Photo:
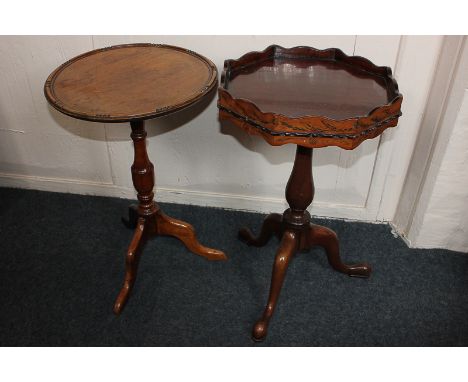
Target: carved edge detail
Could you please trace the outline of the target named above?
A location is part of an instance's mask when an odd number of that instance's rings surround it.
[[[239,114],[234,111],[219,105],[218,106],[219,109],[232,115],[237,118],[242,120],[259,129],[273,136],[294,137],[336,138],[337,139],[355,139],[359,137],[369,135],[373,131],[385,125],[386,126],[395,120],[396,120],[403,114],[400,112],[396,115],[391,116],[383,120],[372,125],[368,128],[361,131],[355,134],[337,134],[318,132],[297,132],[277,131],[270,129],[255,121],[245,116]]]
[[[257,51],[249,52],[237,59],[228,59],[224,61],[224,65],[221,77],[220,87],[226,88],[227,83],[226,80],[229,80],[232,69],[241,70],[254,64],[273,57],[284,58],[314,58],[318,60],[332,60],[344,62],[355,67],[357,66],[362,70],[386,78],[390,81],[396,97],[401,95],[398,90],[398,86],[396,81],[392,74],[391,68],[384,66],[377,66],[368,59],[361,56],[350,56],[345,53],[339,48],[329,48],[321,50],[316,48],[305,46],[299,46],[287,48],[277,45],[270,45],[262,51]]]
[[[122,44],[105,47],[86,52],[71,59],[65,62],[53,71],[46,80],[44,86],[44,94],[48,102],[56,109],[60,112],[75,118],[90,121],[109,123],[114,123],[125,122],[148,119],[165,115],[182,109],[196,102],[216,87],[217,83],[217,68],[209,59],[191,50],[184,48],[165,44],[143,43],[132,43],[128,44]],[[115,49],[126,48],[129,47],[150,47],[165,48],[180,51],[200,59],[209,69],[209,76],[205,84],[196,92],[196,96],[179,104],[157,108],[152,112],[144,114],[136,115],[127,118],[117,117],[106,114],[84,114],[77,110],[73,110],[69,108],[65,109],[63,102],[55,95],[54,88],[54,84],[57,77],[67,66],[81,59],[94,54]]]
[[[328,142],[325,146],[332,145],[329,140],[349,139],[347,144],[335,144],[346,149],[354,148],[367,138],[375,137],[375,132],[384,126],[388,127],[395,126],[398,119],[402,114],[400,110],[403,97],[398,90],[398,85],[389,67],[376,65],[366,58],[359,56],[349,56],[337,48],[332,48],[321,50],[312,47],[300,46],[289,48],[284,48],[278,45],[272,45],[261,51],[249,52],[237,59],[231,59],[225,60],[218,92],[218,108],[222,111],[229,114],[243,126],[246,122],[252,127],[259,130],[264,137],[270,136],[269,143],[274,144],[296,143],[287,139],[310,137],[319,138],[325,138]],[[232,97],[228,89],[228,83],[232,73],[273,57],[284,58],[314,58],[318,60],[332,60],[339,61],[385,79],[387,84],[387,90],[393,96],[389,103],[377,106],[371,110],[364,116],[359,116],[338,120],[331,119],[325,116],[315,115],[308,115],[297,117],[289,117],[283,114],[263,111],[248,99]],[[255,118],[249,118],[244,115],[245,110]],[[275,127],[279,128],[284,130],[276,131]],[[356,139],[354,145],[350,140]],[[276,139],[281,137],[281,143]],[[339,130],[341,134],[335,133]]]
[[[340,61],[354,66],[357,64],[362,70],[387,79],[391,85],[391,89],[395,95],[389,103],[377,106],[363,117],[369,117],[375,110],[385,106],[389,106],[397,101],[402,96],[398,89],[398,85],[395,78],[393,77],[391,68],[386,66],[377,66],[368,59],[361,56],[349,56],[338,48],[329,48],[321,50],[312,47],[302,46],[287,48],[277,45],[270,45],[262,51],[257,51],[249,52],[237,59],[226,59],[224,63],[219,89],[222,89],[229,93],[227,86],[232,70],[239,70],[273,57],[284,58],[311,58]],[[241,99],[249,103],[260,112],[267,114],[259,109],[257,106],[248,100],[231,96],[234,100]],[[271,114],[282,115],[279,113],[273,113]]]

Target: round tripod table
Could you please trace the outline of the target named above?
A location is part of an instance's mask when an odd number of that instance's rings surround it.
[[[223,260],[227,258],[223,252],[205,247],[196,240],[194,228],[188,223],[174,219],[164,214],[154,200],[153,190],[155,183],[153,164],[149,160],[146,148],[146,133],[144,125],[145,120],[173,113],[197,102],[213,90],[217,83],[217,70],[212,62],[194,52],[178,47],[155,44],[126,44],[95,50],[76,57],[57,68],[46,80],[44,91],[48,102],[59,111],[72,117],[85,120],[108,123],[117,122],[129,122],[132,130],[131,137],[134,143],[134,160],[131,170],[133,183],[136,190],[139,204],[130,206],[128,226],[136,229],[126,255],[126,266],[124,283],[114,305],[114,313],[119,314],[127,301],[135,281],[139,258],[148,239],[157,235],[169,235],[180,239],[189,250],[210,260]]]
[[[379,67],[362,57],[348,56],[338,49],[319,50],[308,47],[298,47],[287,49],[274,45],[261,52],[250,52],[238,59],[225,61],[221,84],[218,90],[218,105],[220,119],[228,120],[251,134],[259,135],[272,145],[297,144],[294,166],[286,188],[286,199],[290,207],[282,214],[273,213],[266,217],[258,237],[254,236],[247,228],[240,229],[239,235],[248,245],[263,246],[275,234],[281,241],[274,263],[270,291],[266,307],[262,315],[253,328],[253,339],[259,341],[264,339],[280,293],[288,265],[295,252],[308,249],[316,245],[324,247],[330,265],[336,270],[352,276],[368,277],[372,269],[366,264],[346,265],[340,259],[338,235],[328,228],[312,224],[307,208],[313,200],[314,188],[312,173],[312,149],[328,146],[336,146],[350,150],[356,148],[362,141],[379,136],[386,128],[396,126],[399,117],[402,98],[389,67]]]

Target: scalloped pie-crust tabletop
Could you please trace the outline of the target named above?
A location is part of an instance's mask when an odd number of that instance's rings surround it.
[[[95,50],[73,58],[56,69],[45,82],[44,93],[49,103],[57,110],[72,117],[90,121],[109,123],[118,122],[130,122],[132,139],[134,143],[134,160],[131,170],[133,183],[136,190],[139,204],[129,206],[129,219],[123,221],[127,226],[134,229],[134,235],[127,252],[125,260],[125,280],[114,305],[114,313],[119,314],[125,306],[136,278],[139,259],[147,240],[158,235],[166,235],[173,236],[181,240],[189,250],[210,260],[226,260],[224,252],[202,246],[196,238],[194,228],[188,223],[169,217],[163,213],[154,199],[153,189],[155,184],[154,168],[148,157],[146,146],[146,133],[143,121],[178,111],[195,103],[213,91],[217,84],[217,71],[215,65],[204,57],[192,51],[174,46],[155,44],[125,44]]]
[[[218,89],[218,105],[220,120],[228,120],[248,133],[261,136],[270,144],[275,146],[290,143],[297,145],[295,161],[286,189],[286,199],[290,207],[282,214],[273,213],[267,216],[257,238],[246,228],[241,229],[238,236],[249,245],[264,246],[274,234],[281,240],[274,262],[269,297],[263,314],[253,327],[252,338],[259,342],[267,336],[268,327],[278,300],[289,262],[297,251],[308,250],[313,246],[324,247],[330,265],[337,271],[356,277],[368,277],[371,272],[370,265],[364,264],[345,265],[341,260],[337,235],[331,229],[313,224],[307,208],[313,200],[314,188],[312,173],[312,149],[329,146],[336,146],[349,150],[353,149],[365,140],[377,137],[387,128],[396,126],[401,113],[402,96],[390,68],[375,65],[364,57],[348,56],[337,48],[322,50],[309,47],[296,47],[288,49],[274,45],[261,52],[250,52],[235,60],[231,59],[225,61],[220,85]]]

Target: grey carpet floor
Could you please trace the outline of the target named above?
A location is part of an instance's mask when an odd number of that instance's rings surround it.
[[[374,267],[370,279],[356,279],[336,272],[329,267],[323,250],[319,248],[297,255],[291,263],[266,341],[257,345],[250,337],[252,325],[262,312],[268,293],[272,265],[278,242],[274,238],[264,248],[250,248],[237,239],[237,229],[245,224],[257,232],[264,218],[261,214],[173,204],[160,204],[168,215],[193,223],[203,244],[224,250],[230,258],[225,262],[211,262],[192,254],[175,238],[161,237],[149,242],[143,254],[135,287],[123,313],[117,317],[112,312],[113,303],[123,280],[125,251],[133,233],[119,222],[126,213],[128,200],[4,188],[0,188],[0,345],[5,346],[468,346],[468,255],[444,250],[409,249],[401,239],[393,236],[388,225],[343,222],[338,220],[316,219],[317,223],[333,228],[339,234],[343,259],[348,263],[365,260]]]

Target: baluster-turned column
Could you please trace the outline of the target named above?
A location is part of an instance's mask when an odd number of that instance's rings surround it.
[[[285,196],[290,208],[284,212],[284,219],[286,223],[297,227],[307,225],[310,221],[310,215],[306,208],[312,203],[314,195],[314,187],[312,175],[312,149],[297,145],[296,155],[293,167],[286,189]]]
[[[140,216],[150,216],[157,212],[158,208],[157,204],[153,201],[154,195],[153,189],[155,184],[154,167],[149,159],[146,148],[146,138],[147,134],[144,127],[144,121],[132,121],[131,126],[132,131],[131,136],[134,143],[134,161],[131,167],[132,178],[134,187],[137,191],[137,196],[139,201],[138,212]]]

